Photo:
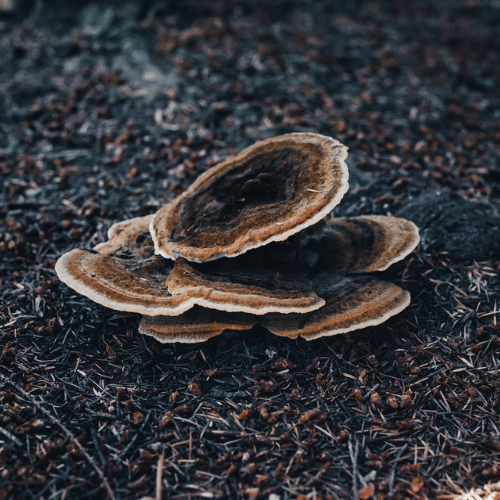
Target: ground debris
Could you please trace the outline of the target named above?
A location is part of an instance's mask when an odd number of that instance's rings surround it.
[[[383,275],[411,291],[412,304],[404,313],[373,329],[310,342],[278,338],[258,327],[244,334],[228,332],[201,345],[164,345],[138,334],[136,315],[107,310],[74,293],[58,281],[53,268],[58,256],[72,248],[103,241],[112,222],[152,213],[185,189],[199,173],[256,141],[287,132],[310,131],[332,136],[348,145],[352,186],[336,215],[397,214],[422,193],[435,188],[492,207],[491,214],[500,207],[499,147],[500,64],[495,2],[411,2],[336,2],[252,2],[204,2],[189,0],[163,12],[160,4],[143,14],[112,6],[76,13],[66,28],[39,21],[0,20],[0,360],[0,499],[67,498],[251,498],[268,500],[371,498],[477,498],[498,493],[500,477],[499,256],[497,251],[456,256],[438,229],[432,235],[441,245],[423,247]],[[141,41],[136,50],[148,56],[134,67],[134,46],[126,38]],[[158,84],[162,75],[170,76],[164,89]]]

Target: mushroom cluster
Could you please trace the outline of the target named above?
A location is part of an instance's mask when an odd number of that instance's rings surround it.
[[[228,330],[248,330],[258,323],[276,335],[310,340],[379,324],[404,309],[410,302],[409,293],[394,284],[363,273],[384,270],[410,253],[419,242],[418,229],[412,222],[391,216],[333,217],[331,213],[348,189],[347,148],[334,139],[313,133],[293,133],[259,142],[205,172],[181,195],[154,214],[117,223],[108,230],[108,241],[89,249],[75,249],[61,256],[55,266],[60,279],[74,290],[109,308],[143,314],[138,331],[164,342],[200,342]]]

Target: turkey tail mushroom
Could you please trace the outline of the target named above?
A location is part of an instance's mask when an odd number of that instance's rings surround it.
[[[225,257],[233,257],[273,241],[281,241],[322,219],[338,204],[348,189],[347,148],[334,139],[317,134],[307,133],[295,133],[281,136],[259,142],[202,174],[182,195],[158,211],[150,226],[156,253],[168,258],[184,257],[188,261],[203,262]]]
[[[311,133],[297,133],[277,137],[257,143],[201,175],[187,191],[155,214],[114,224],[108,232],[108,240],[89,250],[74,249],[60,257],[56,264],[56,271],[61,281],[92,300],[109,308],[144,314],[138,331],[164,342],[202,342],[227,330],[248,330],[258,323],[276,335],[294,338],[300,336],[308,340],[352,331],[381,323],[404,309],[410,302],[410,294],[394,284],[361,273],[384,270],[410,253],[419,242],[418,228],[405,219],[373,215],[347,218],[325,217],[339,203],[348,188],[347,148],[334,139]]]

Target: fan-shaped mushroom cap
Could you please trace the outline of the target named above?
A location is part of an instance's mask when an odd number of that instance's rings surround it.
[[[139,326],[139,332],[143,334],[151,336],[163,343],[171,343],[175,342],[188,343],[204,342],[210,338],[219,335],[227,330],[249,330],[258,322],[258,317],[253,315],[241,313],[231,313],[213,310],[195,306],[194,308],[185,313],[180,316],[173,317],[167,316],[159,316],[153,317],[143,316]]]
[[[414,250],[419,242],[419,232],[417,226],[410,221],[400,218],[389,216],[368,215],[348,218],[329,218],[319,232],[305,236],[297,235],[299,250],[297,260],[310,268],[318,267],[337,272],[346,272],[359,273],[385,270],[394,263],[401,260]]]
[[[347,148],[332,138],[310,133],[295,133],[281,136],[259,142],[202,174],[185,193],[158,211],[150,227],[155,246],[155,252],[167,258],[183,257],[190,261],[200,262],[212,260],[225,256],[232,257],[273,241],[281,241],[322,219],[338,204],[348,188],[348,172],[346,162]]]
[[[170,295],[167,290],[166,279],[174,263],[153,254],[153,246],[148,227],[151,215],[130,220],[113,225],[108,232],[110,241],[97,245],[93,250],[75,249],[58,258],[55,269],[59,279],[78,292],[98,303],[115,310],[135,312],[151,315],[164,314],[179,314],[194,306],[184,297]]]
[[[259,323],[276,335],[295,338],[299,335],[307,340],[344,333],[380,324],[409,305],[410,294],[396,285],[370,276],[358,277],[343,277],[327,274],[317,278],[318,293],[326,299],[326,305],[315,311],[302,314],[281,314],[275,313],[258,316],[250,314],[222,312],[196,307],[177,317],[158,316],[154,318],[143,317],[139,329],[141,333],[153,336],[162,342],[202,342],[227,330],[247,330]]]
[[[149,226],[154,217],[154,213],[146,216],[134,218],[119,222],[114,224],[107,231],[108,241],[96,245],[93,250],[105,255],[122,255],[126,253],[134,257],[143,257],[150,258],[154,253],[154,246],[149,231]]]
[[[299,314],[280,315],[274,314],[266,315],[261,323],[268,330],[277,335],[295,338],[299,335],[307,340],[349,332],[370,326],[374,326],[382,323],[408,306],[410,302],[410,294],[396,285],[370,276],[361,277],[343,277],[336,280],[329,280],[318,289],[318,293],[326,300],[326,305],[320,309],[303,315]]]
[[[174,268],[167,278],[168,291],[173,295],[186,295],[197,304],[209,308],[230,312],[243,312],[261,315],[272,312],[289,313],[303,313],[318,309],[326,302],[313,291],[311,282],[303,273],[283,270],[278,271],[261,268],[240,268],[227,263],[219,265],[212,264],[202,270],[189,264],[185,259],[180,258],[175,261]]]
[[[60,258],[56,265],[56,271],[63,282],[80,293],[105,306],[118,310],[143,313],[149,316],[164,315],[176,316],[188,310],[196,304],[221,311],[244,312],[262,315],[271,312],[289,313],[314,310],[324,305],[324,300],[315,293],[310,282],[303,273],[285,270],[275,271],[259,266],[248,269],[226,263],[212,263],[203,270],[194,268],[183,259],[179,259],[174,263],[153,254],[154,249],[148,227],[151,216],[126,221],[113,225],[108,232],[110,240],[98,245],[92,250],[73,250]]]

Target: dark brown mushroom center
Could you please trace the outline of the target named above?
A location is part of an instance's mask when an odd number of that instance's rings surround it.
[[[185,232],[175,227],[169,240],[174,242],[216,226],[229,229],[238,224],[240,218],[248,212],[254,213],[265,207],[274,204],[279,214],[279,206],[285,201],[289,201],[297,191],[301,179],[297,167],[310,160],[308,155],[296,148],[285,148],[278,151],[264,152],[236,165],[215,181],[206,189],[189,198],[183,205],[181,216]]]
[[[385,250],[376,246],[376,233],[372,223],[362,220],[350,219],[343,225],[333,226],[327,231],[315,238],[310,238],[301,248],[298,259],[301,264],[308,268],[317,270],[323,268],[327,268],[331,271],[344,271],[350,269],[356,262],[369,262],[373,255]]]

